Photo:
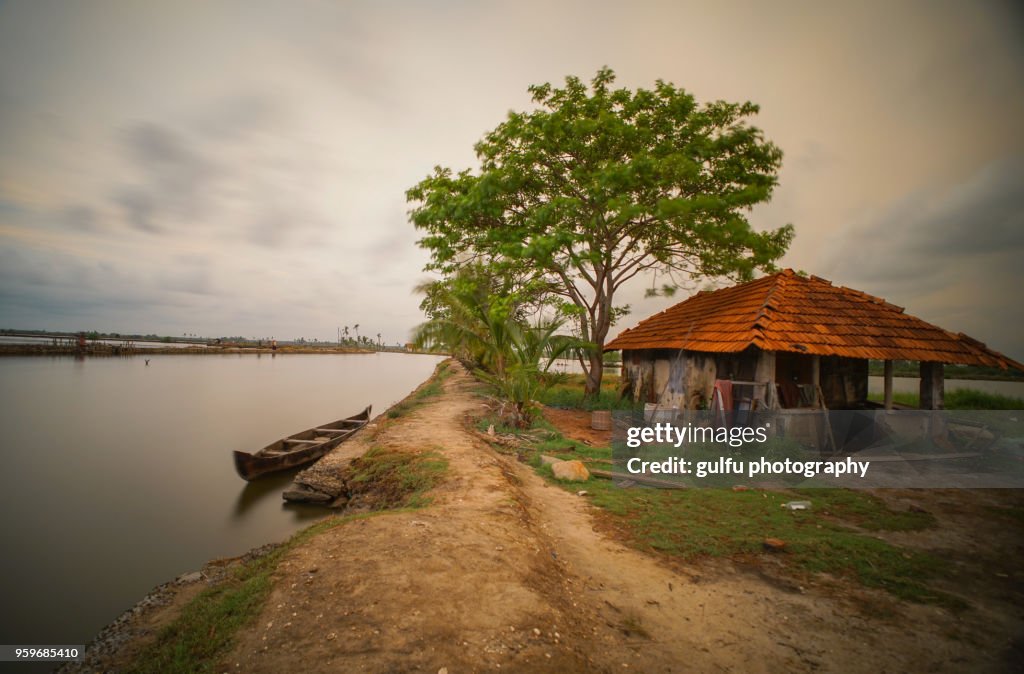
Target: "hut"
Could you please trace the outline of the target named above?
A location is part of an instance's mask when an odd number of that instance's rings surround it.
[[[636,399],[667,409],[700,409],[720,404],[727,409],[768,408],[867,409],[869,358],[885,361],[885,409],[892,408],[893,360],[919,361],[921,409],[943,409],[943,364],[965,364],[1024,370],[1024,365],[963,334],[955,334],[903,312],[903,308],[871,295],[789,270],[716,291],[702,292],[627,329],[605,346],[605,351],[622,350],[624,385]]]

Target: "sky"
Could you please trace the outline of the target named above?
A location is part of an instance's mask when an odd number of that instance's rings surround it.
[[[775,195],[748,216],[756,229],[793,224],[797,238],[780,264],[885,298],[929,322],[970,335],[1019,360],[1024,354],[1024,13],[1008,1],[819,3],[811,2],[328,2],[127,2],[25,0],[0,2],[0,328],[334,339],[340,326],[404,343],[422,317],[413,286],[428,278],[404,193],[437,166],[478,169],[472,145],[513,111],[532,108],[527,86],[577,76],[586,81],[607,64],[623,86],[649,88],[662,78],[705,100],[754,101],[762,110],[752,121],[785,153]],[[651,279],[640,279],[616,299],[632,308],[611,335],[681,299],[643,298]]]

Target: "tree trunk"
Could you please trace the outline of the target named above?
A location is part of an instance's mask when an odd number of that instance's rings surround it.
[[[596,350],[589,352],[589,368],[586,376],[585,389],[585,399],[596,399],[599,395],[603,372],[603,352]]]

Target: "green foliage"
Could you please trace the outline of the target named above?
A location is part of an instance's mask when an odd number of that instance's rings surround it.
[[[997,394],[993,394],[971,389],[956,389],[945,393],[944,400],[945,408],[952,410],[1024,410],[1024,399]]]
[[[642,403],[638,403],[629,398],[621,398],[618,393],[619,377],[604,378],[598,395],[589,397],[585,395],[585,379],[583,375],[570,374],[543,391],[539,395],[538,400],[545,405],[552,407],[572,409],[595,410],[630,410],[642,408]]]
[[[556,333],[562,322],[555,320],[528,327],[515,323],[505,326],[505,333],[508,337],[507,351],[503,359],[505,369],[491,373],[478,371],[479,376],[493,385],[500,395],[511,404],[510,414],[513,425],[520,427],[529,426],[534,413],[535,402],[541,392],[557,380],[556,375],[547,372],[555,360],[578,342],[573,339]]]
[[[563,89],[546,84],[530,87],[537,108],[529,112],[513,112],[474,147],[482,165],[479,175],[440,168],[407,192],[413,224],[426,234],[419,242],[433,257],[427,268],[451,275],[470,259],[485,261],[500,277],[529,279],[574,309],[579,337],[590,344],[587,394],[595,395],[600,386],[602,349],[611,325],[625,309],[614,305],[615,290],[638,274],[650,271],[669,274],[675,287],[674,274],[750,278],[757,269],[771,269],[794,235],[789,225],[774,231],[754,232],[745,215],[755,205],[771,198],[783,154],[746,120],[758,111],[756,104],[718,101],[700,105],[686,91],[659,80],[653,90],[612,89],[615,73],[604,67],[587,86],[576,77],[567,77]]]
[[[478,267],[467,267],[449,279],[423,287],[433,318],[416,328],[414,339],[419,348],[445,348],[474,367],[477,375],[495,388],[498,394],[511,404],[508,413],[515,426],[527,426],[533,413],[534,402],[539,392],[556,380],[556,375],[547,373],[554,361],[570,350],[581,346],[580,341],[557,333],[563,322],[558,318],[543,320],[532,326],[523,317],[522,293],[496,294],[494,289],[498,283],[490,273]]]

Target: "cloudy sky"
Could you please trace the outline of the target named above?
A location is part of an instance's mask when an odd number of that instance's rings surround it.
[[[730,3],[467,2],[125,2],[23,0],[0,2],[0,327],[333,339],[338,326],[360,324],[360,332],[402,342],[421,317],[412,290],[427,259],[408,220],[404,192],[437,165],[476,168],[472,145],[513,110],[529,108],[527,86],[575,75],[587,80],[604,64],[616,70],[621,86],[648,87],[661,77],[704,99],[753,100],[763,109],[754,122],[786,153],[776,197],[750,215],[757,228],[793,223],[798,236],[782,264],[878,295],[950,330],[965,332],[1019,359],[1024,357],[1024,122],[1024,13],[1002,2]],[[619,327],[628,327],[671,302],[643,298],[643,281],[621,298],[634,309]]]

